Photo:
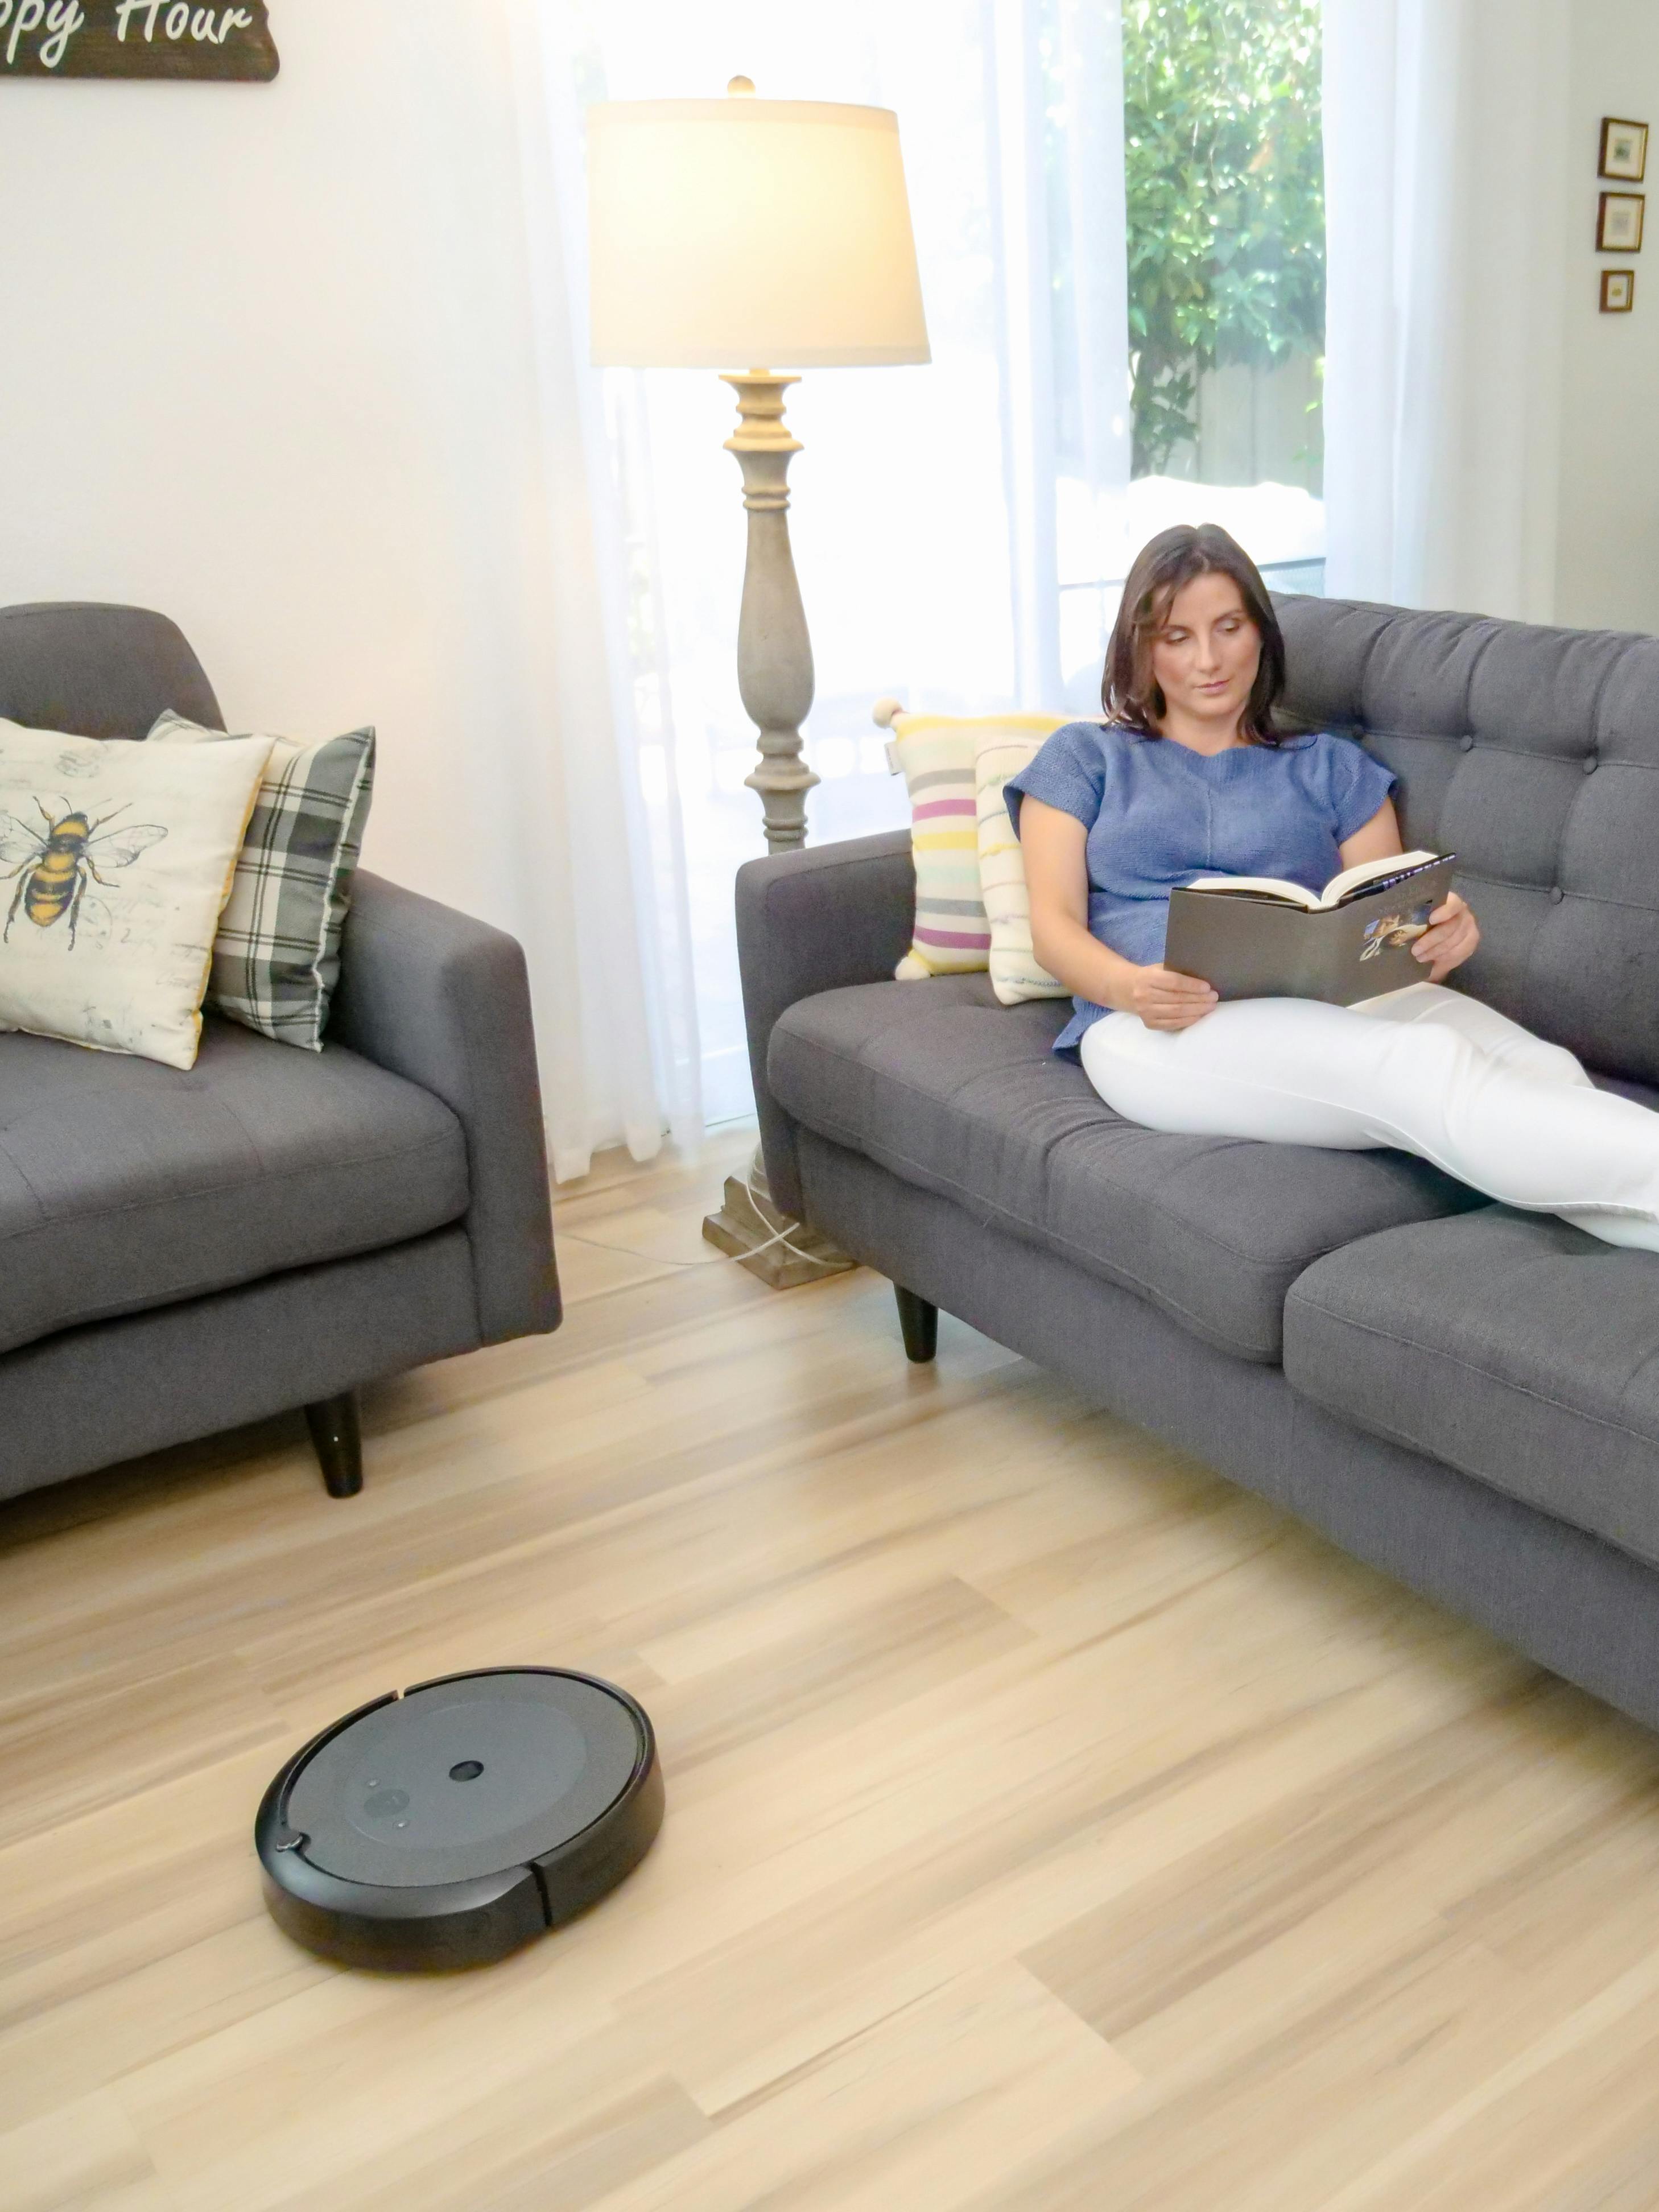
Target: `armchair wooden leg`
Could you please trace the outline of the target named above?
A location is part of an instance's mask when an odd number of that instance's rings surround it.
[[[906,1353],[912,1364],[927,1364],[936,1358],[939,1316],[939,1309],[902,1286],[895,1284],[894,1289]]]
[[[360,1423],[356,1393],[349,1392],[304,1407],[305,1416],[329,1496],[343,1499],[360,1493],[363,1483]]]

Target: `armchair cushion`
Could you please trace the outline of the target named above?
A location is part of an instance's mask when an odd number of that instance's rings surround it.
[[[432,1093],[337,1044],[306,1055],[210,1017],[191,1071],[19,1034],[0,1036],[0,1352],[74,1325],[194,1297],[294,1267],[385,1248],[460,1218],[469,1204],[466,1147],[458,1117]]]

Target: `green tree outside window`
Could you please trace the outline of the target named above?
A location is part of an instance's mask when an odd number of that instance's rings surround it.
[[[1175,447],[1196,437],[1199,380],[1205,370],[1232,363],[1271,366],[1294,354],[1323,355],[1325,278],[1320,0],[1123,0],[1129,336],[1133,369],[1133,471],[1136,476],[1165,471]]]

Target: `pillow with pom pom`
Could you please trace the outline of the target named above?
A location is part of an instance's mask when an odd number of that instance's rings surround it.
[[[994,931],[982,887],[982,841],[979,823],[975,763],[981,748],[1024,744],[1029,756],[1067,716],[1021,712],[972,717],[900,712],[892,714],[890,758],[905,778],[912,807],[912,851],[916,876],[916,910],[912,946],[894,973],[904,981],[993,969]]]

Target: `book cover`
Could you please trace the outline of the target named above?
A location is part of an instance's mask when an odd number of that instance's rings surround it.
[[[1442,855],[1404,875],[1359,888],[1330,908],[1307,907],[1251,891],[1178,888],[1171,893],[1164,966],[1208,981],[1223,1000],[1300,996],[1345,1006],[1425,981],[1426,971],[1410,950],[1450,889],[1455,855]]]

